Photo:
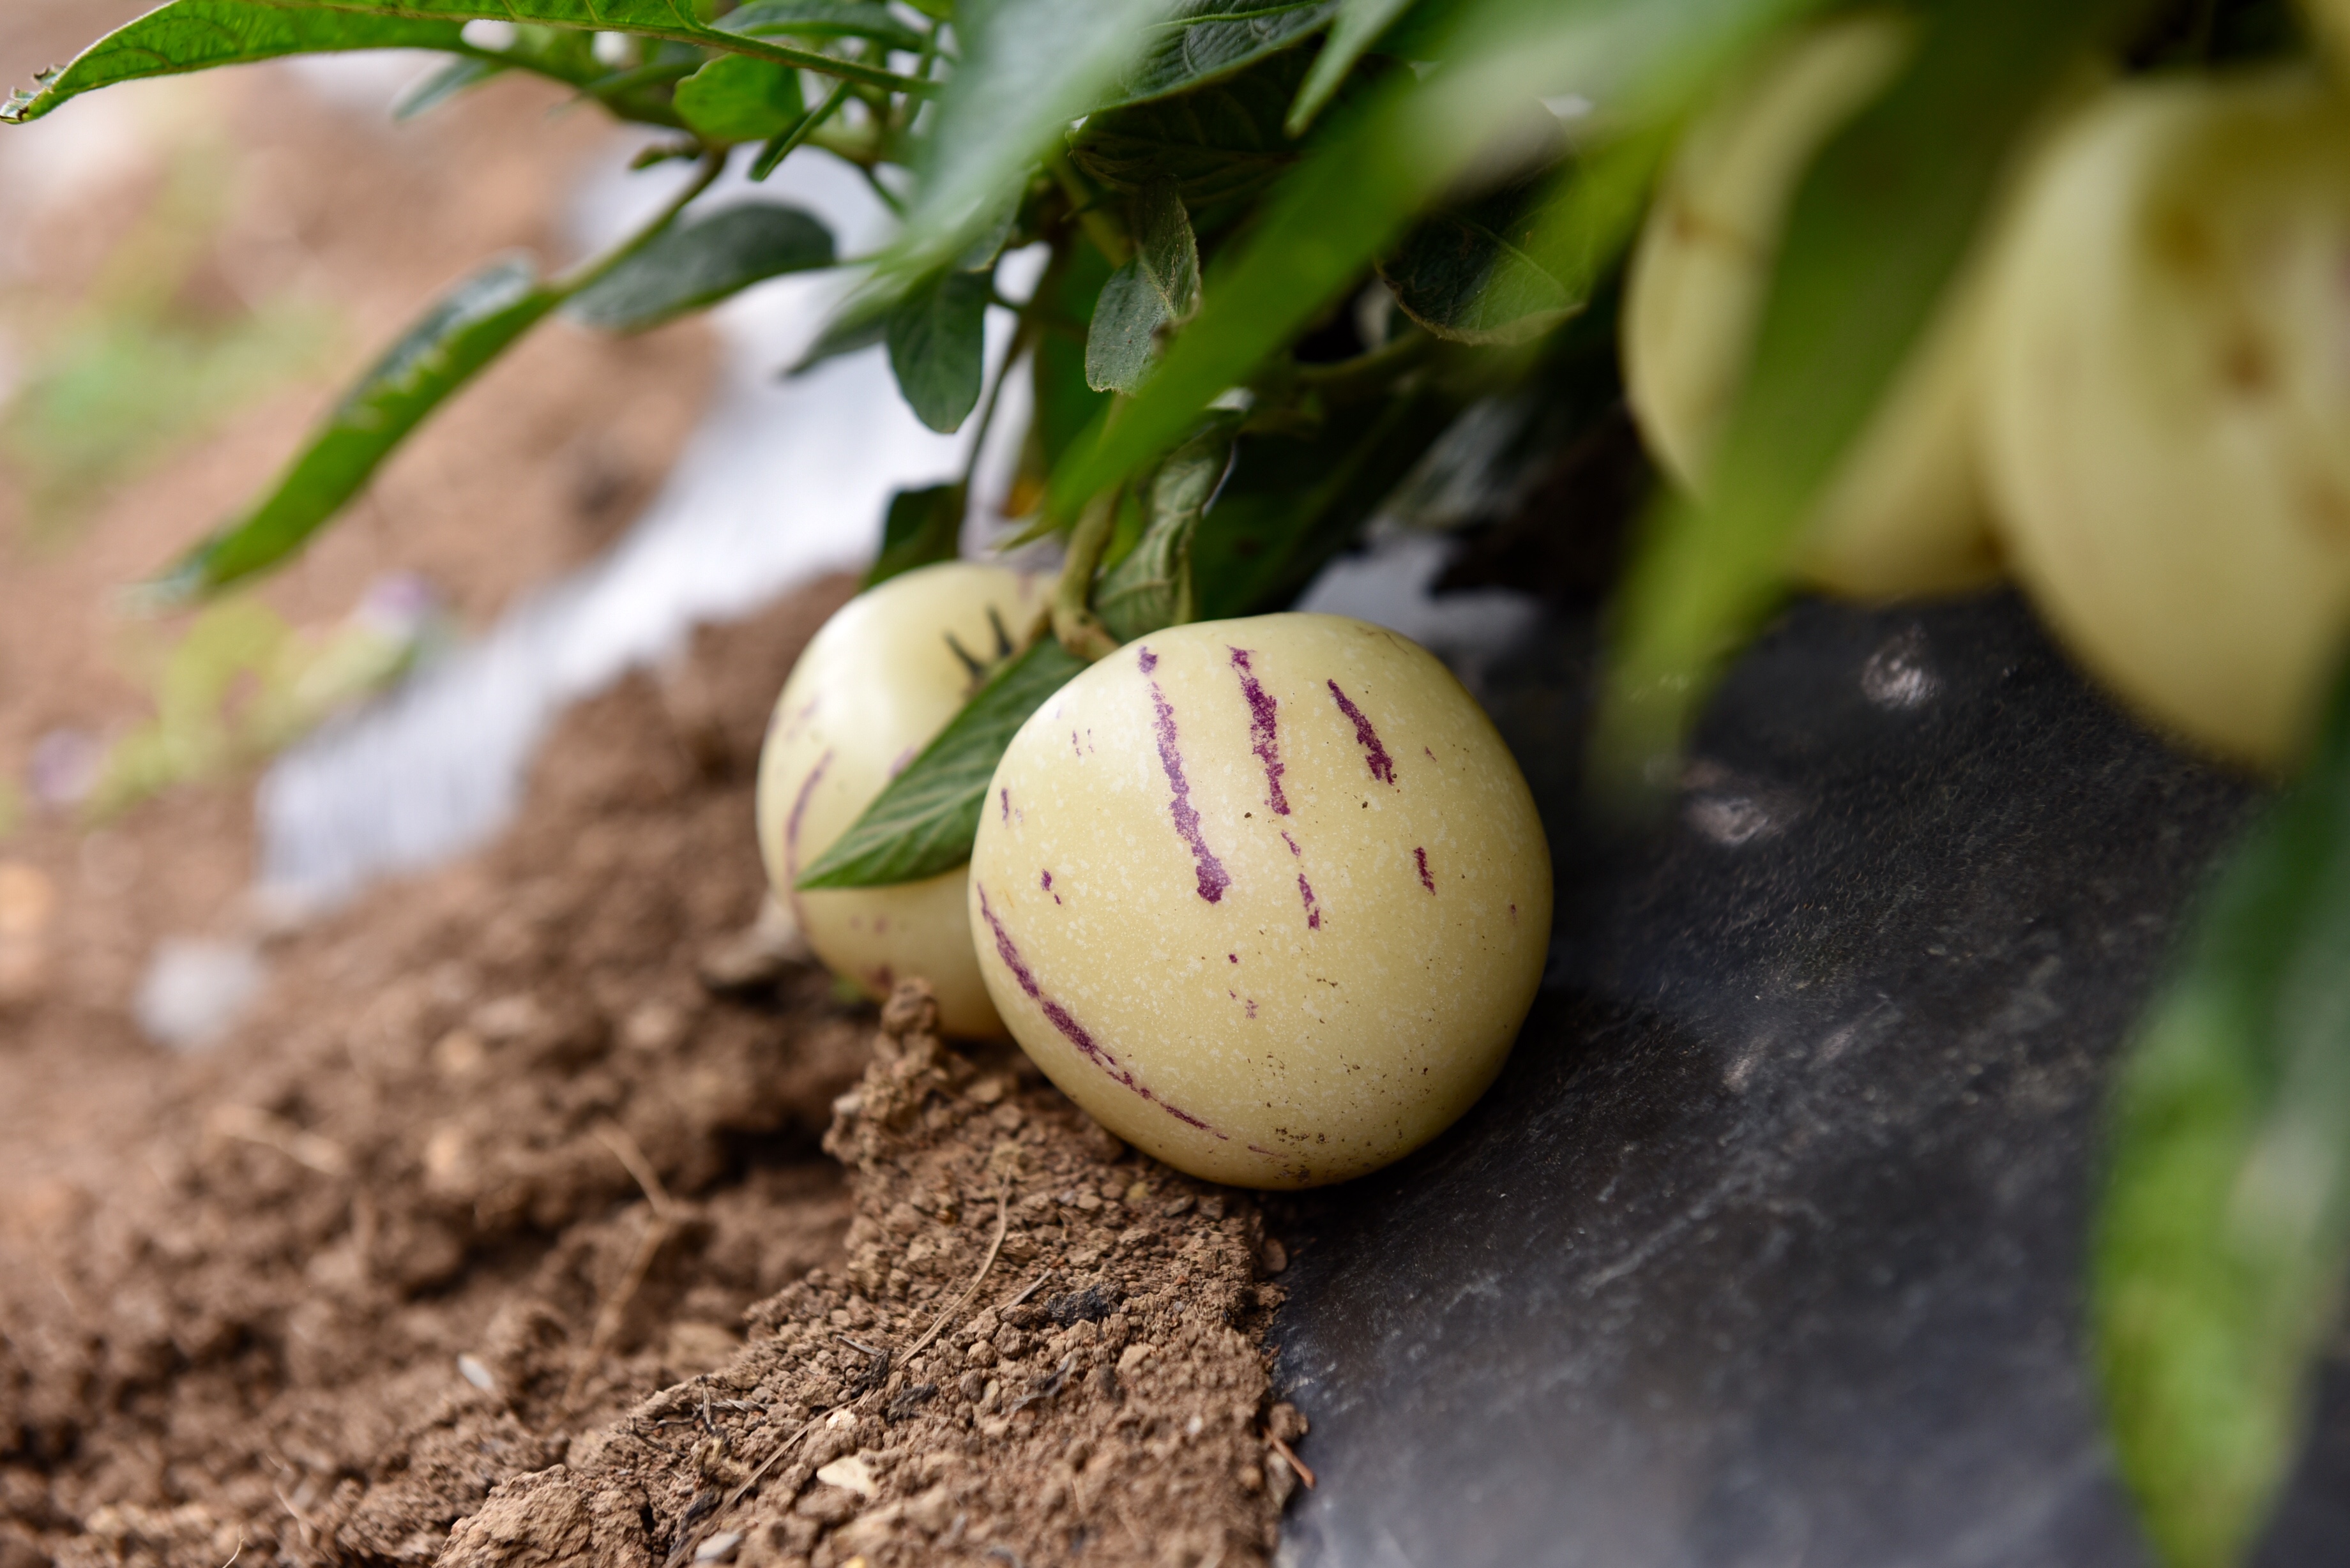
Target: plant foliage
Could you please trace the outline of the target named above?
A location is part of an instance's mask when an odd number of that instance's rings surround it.
[[[919,419],[979,445],[1015,375],[1034,396],[1009,496],[979,497],[970,474],[892,498],[870,582],[956,554],[972,503],[999,500],[1023,538],[1065,535],[1068,557],[1052,614],[806,876],[804,888],[869,887],[944,875],[967,857],[991,772],[1017,727],[1091,656],[1164,625],[1280,607],[1437,455],[1534,407],[1564,450],[1622,416],[1612,356],[1621,260],[1683,129],[1830,7],[1821,0],[172,0],[10,99],[0,118],[29,121],[114,83],[317,51],[422,48],[445,63],[401,108],[415,115],[493,78],[530,75],[672,138],[647,156],[698,162],[679,199],[614,250],[556,278],[519,257],[496,261],[445,295],[354,386],[269,492],[151,584],[153,598],[200,599],[286,562],[338,517],[398,444],[552,312],[607,332],[647,330],[781,275],[842,265],[817,219],[778,203],[697,204],[731,160],[758,179],[794,156],[851,163],[903,220],[798,368],[880,348]],[[2095,1347],[2123,1465],[2166,1558],[2187,1568],[2241,1562],[2293,1449],[2310,1367],[2350,1256],[2350,1019],[2336,975],[2350,935],[2350,719],[2220,882],[2122,1078],[2095,1255]],[[2308,52],[2280,0],[1898,0],[1914,42],[1899,73],[1801,170],[1704,500],[1659,495],[1615,593],[1596,758],[1619,798],[1665,779],[1714,672],[1787,594],[1804,523],[1876,413],[1985,228],[2022,148],[2083,82]],[[1004,257],[1041,252],[1041,277],[1024,299],[1004,296]]]

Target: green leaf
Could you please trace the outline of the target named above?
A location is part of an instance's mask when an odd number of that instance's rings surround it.
[[[1544,171],[1469,202],[1446,207],[1415,223],[1392,253],[1379,260],[1378,271],[1407,316],[1439,337],[1458,342],[1506,346],[1526,342],[1555,327],[1584,304],[1589,277],[1578,278],[1575,286],[1550,272],[1534,253],[1543,247],[1539,231],[1559,180],[1554,171]]]
[[[884,789],[855,824],[800,877],[800,890],[890,885],[934,877],[968,862],[993,774],[1015,732],[1048,699],[1088,666],[1047,636],[1003,666],[928,747]]]
[[[509,67],[504,62],[472,57],[461,57],[451,61],[415,88],[404,94],[394,106],[393,118],[398,122],[418,118],[443,103],[505,72]]]
[[[1199,208],[1254,194],[1298,161],[1299,150],[1283,130],[1283,116],[1306,68],[1305,52],[1289,49],[1222,80],[1183,95],[1094,113],[1068,138],[1070,159],[1089,176],[1116,192],[1133,192],[1159,178],[1173,178],[1185,202]]]
[[[1143,188],[1131,204],[1130,226],[1136,246],[1135,261],[1163,304],[1170,321],[1180,325],[1197,310],[1201,297],[1201,267],[1198,245],[1184,205],[1173,179],[1160,179]]]
[[[1159,355],[1157,334],[1169,319],[1164,300],[1147,277],[1138,258],[1118,268],[1104,286],[1089,329],[1085,353],[1085,375],[1087,385],[1097,391],[1133,392],[1140,387]]]
[[[1374,255],[1399,238],[1410,218],[1456,182],[1523,114],[1529,101],[1572,90],[1609,104],[1616,122],[1629,129],[1673,118],[1700,87],[1807,0],[1465,0],[1441,54],[1448,63],[1423,81],[1409,72],[1388,73],[1333,125],[1320,147],[1269,198],[1240,254],[1222,272],[1201,314],[1175,342],[1149,384],[1097,443],[1080,443],[1076,459],[1055,474],[1048,505],[1063,518],[1163,452],[1212,399],[1246,379],[1358,278]],[[1584,254],[1596,258],[1622,236],[1595,236]]]
[[[957,269],[968,272],[992,272],[1012,237],[1017,223],[1025,192],[1017,186],[1008,190],[993,213],[982,224],[952,263]]]
[[[1461,403],[1433,387],[1416,386],[1398,395],[1336,410],[1309,435],[1253,434],[1242,437],[1222,490],[1200,525],[1192,548],[1201,619],[1217,619],[1284,608],[1326,562],[1358,539],[1360,530],[1459,414]]]
[[[1142,537],[1102,578],[1093,596],[1094,608],[1111,635],[1122,642],[1198,618],[1192,557],[1196,530],[1231,466],[1239,415],[1221,416],[1170,456],[1151,482]]]
[[[43,75],[33,93],[14,95],[0,109],[0,121],[23,122],[39,119],[74,97],[121,82],[304,54],[382,48],[415,48],[466,53],[460,23],[327,11],[286,9],[252,0],[174,0],[98,40],[61,70]]]
[[[1139,192],[1132,204],[1131,230],[1136,241],[1136,255],[1112,274],[1101,291],[1088,334],[1086,356],[1086,380],[1095,390],[1132,392],[1139,389],[1158,355],[1159,333],[1185,322],[1198,308],[1201,292],[1198,244],[1172,179],[1157,181]]]
[[[897,18],[880,0],[753,0],[712,24],[718,30],[747,36],[786,36],[806,38],[858,37],[871,40],[889,49],[918,52],[925,42],[921,34]]]
[[[2092,1263],[2091,1311],[2096,1360],[2116,1450],[2161,1558],[2173,1568],[2230,1568],[2244,1562],[2291,1465],[2306,1421],[2314,1362],[2335,1323],[2350,1248],[2350,687],[2344,688],[2310,773],[2258,823],[2212,889],[2173,978],[2142,1023],[2115,1087]]]
[[[959,557],[961,531],[966,510],[966,493],[960,483],[894,493],[887,509],[882,545],[863,586],[868,588],[910,569]]]
[[[269,494],[253,511],[199,545],[149,587],[149,595],[164,604],[194,598],[269,568],[296,552],[369,480],[380,464],[416,426],[558,303],[559,293],[538,283],[528,262],[511,258],[494,265],[445,295],[350,390]]]
[[[785,378],[799,378],[831,359],[868,349],[884,342],[889,323],[887,313],[869,313],[846,309],[831,317],[814,341],[785,371]]]
[[[1813,164],[1794,202],[1742,395],[1723,433],[1708,508],[1675,500],[1656,519],[1625,584],[1616,667],[1594,753],[1605,777],[1625,791],[1669,766],[1690,713],[1711,688],[1711,671],[1779,599],[1795,535],[1848,442],[1863,427],[1958,265],[2017,141],[2068,75],[2144,6],[2143,0],[1984,0],[1931,10],[1911,64],[1889,90],[1844,128]]]
[[[797,71],[774,61],[730,54],[712,60],[675,86],[673,107],[690,128],[709,142],[725,144],[770,139],[794,129],[807,112]]]
[[[764,280],[786,274],[830,267],[835,262],[834,236],[820,221],[799,208],[764,202],[736,204],[670,229],[571,300],[565,314],[585,325],[619,333],[642,331],[716,303]]]
[[[776,39],[733,32],[704,22],[695,0],[275,0],[289,10],[332,11],[340,14],[459,20],[496,20],[588,32],[613,31],[753,56],[892,91],[927,97],[935,85],[865,63],[795,46]]]
[[[1338,89],[1347,73],[1411,5],[1413,0],[1340,0],[1329,36],[1296,95],[1284,123],[1290,135],[1301,137]]]
[[[984,317],[993,287],[990,276],[949,267],[902,298],[889,315],[885,334],[891,367],[906,401],[927,426],[943,433],[957,430],[977,403],[984,383]]]
[[[915,196],[889,271],[901,280],[920,279],[951,259],[993,219],[1009,190],[1052,149],[1068,124],[1096,106],[1147,40],[1143,29],[1165,13],[1170,0],[971,0],[958,8],[956,28],[962,57],[940,95],[920,164]]]
[[[1003,505],[1006,516],[1026,516],[1040,500],[1052,470],[1074,442],[1111,402],[1110,395],[1096,391],[1088,383],[1085,364],[1088,323],[1098,308],[1098,297],[1112,269],[1107,258],[1090,244],[1069,248],[1059,265],[1047,269],[1029,308],[1037,327],[1030,367],[1033,410],[1012,493]]]
[[[1132,103],[1182,93],[1236,73],[1269,54],[1283,50],[1326,25],[1338,9],[1337,0],[1179,0],[1170,19],[1152,26],[1147,49],[1121,77],[1118,103]]]

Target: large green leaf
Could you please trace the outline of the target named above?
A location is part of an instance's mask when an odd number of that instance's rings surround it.
[[[1344,78],[1363,56],[1412,4],[1412,0],[1340,0],[1329,36],[1295,96],[1285,122],[1291,135],[1302,135],[1335,95]]]
[[[1546,171],[1467,202],[1449,205],[1416,223],[1394,249],[1379,260],[1378,270],[1406,315],[1431,332],[1452,341],[1507,346],[1525,342],[1554,327],[1580,306],[1590,278],[1563,279],[1545,267],[1540,229],[1562,177]]]
[[[308,53],[408,47],[470,54],[462,38],[462,23],[343,12],[286,9],[252,0],[174,0],[98,40],[64,68],[41,76],[34,91],[16,94],[0,109],[0,120],[22,122],[38,119],[78,95],[126,81]]]
[[[1080,443],[1075,460],[1055,473],[1049,506],[1063,518],[1163,452],[1214,397],[1246,379],[1352,283],[1417,213],[1456,182],[1525,113],[1529,101],[1572,91],[1609,105],[1613,122],[1630,129],[1670,118],[1753,42],[1812,0],[1464,0],[1440,53],[1447,64],[1422,81],[1410,72],[1392,72],[1335,123],[1325,143],[1271,195],[1242,253],[1216,278],[1202,313],[1177,339],[1148,385],[1097,443]]]
[[[1170,0],[964,0],[955,15],[962,57],[941,94],[919,166],[917,189],[889,274],[908,286],[950,260],[999,212],[1005,194],[1057,141],[1069,123],[1096,106],[1146,41],[1145,27],[1165,13]]]
[[[2291,1464],[2305,1421],[2314,1360],[2334,1325],[2350,1253],[2350,688],[2344,689],[2310,774],[2258,824],[2213,890],[2178,971],[2142,1024],[2116,1086],[2093,1258],[2092,1314],[2098,1366],[2116,1450],[2163,1560],[2174,1568],[2231,1568],[2244,1561]]]
[[[799,879],[801,890],[889,885],[937,877],[968,861],[993,771],[1020,726],[1087,665],[1048,636],[1003,666],[928,747],[877,796],[862,815]]]
[[[961,483],[895,492],[887,507],[881,547],[863,586],[868,588],[904,572],[956,558],[967,504],[966,490]]]
[[[892,49],[916,51],[923,46],[922,35],[899,19],[880,0],[752,0],[712,24],[720,30],[746,36],[792,36],[804,38],[858,37],[868,39]]]
[[[1716,457],[1710,508],[1677,499],[1656,519],[1625,586],[1617,662],[1595,755],[1613,787],[1637,791],[1638,778],[1667,776],[1689,715],[1710,689],[1710,670],[1758,623],[1784,590],[1788,557],[1814,499],[1873,410],[1958,265],[2019,139],[2059,83],[2144,5],[2143,0],[1979,0],[1933,8],[1906,74],[1829,142],[1797,190],[1744,389]]]
[[[1298,161],[1299,151],[1282,128],[1283,117],[1306,67],[1305,52],[1288,49],[1219,81],[1182,95],[1094,113],[1069,138],[1070,158],[1080,169],[1113,191],[1131,192],[1157,179],[1173,178],[1187,203],[1199,207],[1237,199],[1261,190]]]
[[[1097,390],[1133,393],[1141,385],[1157,356],[1159,332],[1181,324],[1197,309],[1200,298],[1200,261],[1196,239],[1173,180],[1161,180],[1145,188],[1131,204],[1136,255],[1113,273],[1100,293],[1088,334],[1086,360],[1087,383]]]
[[[1192,549],[1198,526],[1230,468],[1239,415],[1219,417],[1172,453],[1151,480],[1142,535],[1132,550],[1104,574],[1092,597],[1095,610],[1112,636],[1123,642],[1198,618]]]
[[[565,313],[588,326],[624,333],[644,330],[712,304],[774,276],[832,266],[836,258],[833,234],[820,221],[799,208],[767,202],[736,204],[667,231],[571,300]]]
[[[1129,103],[1185,92],[1235,73],[1264,56],[1285,48],[1326,25],[1338,7],[1336,0],[1178,0],[1169,19],[1152,26],[1144,52],[1121,77],[1118,102]]]
[[[948,267],[902,298],[887,317],[886,337],[891,367],[906,401],[928,427],[943,433],[956,431],[976,405],[984,383],[984,317],[993,288],[990,276]]]
[[[475,374],[560,302],[560,293],[537,282],[529,263],[515,258],[495,264],[447,294],[351,389],[272,491],[252,512],[203,542],[150,587],[151,595],[166,603],[199,597],[273,566],[296,552],[367,483],[386,457],[411,431]]]
[[[703,22],[694,0],[276,0],[289,9],[311,9],[389,17],[504,21],[580,30],[620,32],[751,55],[896,92],[928,95],[934,85],[864,62],[849,60],[768,37],[731,31]]]
[[[704,141],[720,144],[768,140],[793,130],[807,112],[797,71],[775,61],[730,54],[712,59],[675,86],[673,100],[677,112]]]

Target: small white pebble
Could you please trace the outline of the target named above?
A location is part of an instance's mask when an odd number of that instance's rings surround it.
[[[465,1381],[481,1391],[495,1394],[496,1390],[495,1377],[483,1362],[471,1354],[462,1354],[456,1357],[456,1370]]]
[[[714,1563],[725,1561],[733,1557],[744,1538],[742,1532],[730,1531],[718,1533],[707,1539],[695,1550],[692,1560],[696,1563]]]
[[[866,1461],[861,1457],[848,1456],[831,1461],[816,1470],[816,1479],[818,1482],[841,1488],[868,1499],[879,1495],[879,1484]]]

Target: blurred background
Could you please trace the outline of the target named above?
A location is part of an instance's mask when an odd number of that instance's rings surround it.
[[[710,400],[717,355],[706,323],[614,341],[556,325],[535,337],[394,462],[350,520],[261,591],[193,619],[147,620],[122,615],[120,593],[256,494],[346,383],[447,283],[505,247],[567,255],[569,203],[588,172],[615,162],[611,130],[538,85],[504,80],[428,119],[396,124],[387,109],[421,72],[410,59],[350,57],[135,84],[0,140],[0,851],[7,867],[0,921],[22,949],[0,983],[11,1001],[61,1003],[82,1036],[116,1033],[158,942],[174,935],[233,936],[254,918],[244,898],[256,856],[249,789],[261,757],[297,727],[391,672],[432,638],[481,633],[522,594],[608,547],[656,491]],[[0,16],[0,75],[19,85],[143,6],[109,0],[27,0]]]

